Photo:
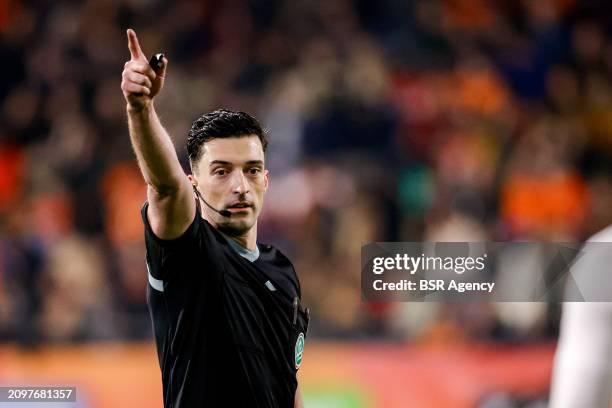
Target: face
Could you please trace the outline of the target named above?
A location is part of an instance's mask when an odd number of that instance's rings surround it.
[[[194,170],[195,181],[204,199],[212,206],[218,210],[226,210],[231,213],[231,217],[225,217],[209,209],[206,205],[202,206],[207,218],[215,224],[218,228],[231,235],[240,235],[245,233],[253,227],[262,208],[264,194],[268,187],[269,173],[264,166],[264,154],[261,142],[256,135],[240,137],[214,139],[203,144],[201,158]]]

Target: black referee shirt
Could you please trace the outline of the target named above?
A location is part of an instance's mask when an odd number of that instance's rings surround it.
[[[296,374],[301,362],[309,315],[300,304],[301,295],[299,281],[292,264],[281,252],[269,245],[258,244],[259,256],[255,261],[250,261],[237,253],[224,236],[201,217],[198,209],[194,220],[182,236],[173,240],[163,240],[154,235],[147,218],[148,202],[140,210],[145,227],[146,259],[149,276],[147,299],[152,320],[163,384],[164,408],[237,407],[293,407],[297,383]]]

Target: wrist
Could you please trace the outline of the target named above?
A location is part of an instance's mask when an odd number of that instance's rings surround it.
[[[142,104],[134,105],[128,103],[126,108],[128,113],[128,114],[132,115],[133,114],[139,114],[137,115],[147,114],[153,111],[154,109],[152,100],[151,100]]]

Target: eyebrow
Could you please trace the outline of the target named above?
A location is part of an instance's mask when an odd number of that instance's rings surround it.
[[[214,165],[223,165],[227,166],[228,165],[232,165],[233,163],[227,161],[221,160],[214,160],[210,162],[209,167],[213,166]],[[246,165],[258,165],[263,166],[264,162],[261,160],[250,160],[245,162]]]

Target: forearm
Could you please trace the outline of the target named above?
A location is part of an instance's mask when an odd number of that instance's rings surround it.
[[[138,164],[143,175],[145,182],[161,194],[169,193],[177,190],[185,177],[177,156],[172,140],[162,125],[151,101],[146,107],[139,109],[132,108],[128,105],[127,110],[130,138],[137,158]]]

